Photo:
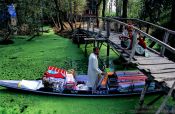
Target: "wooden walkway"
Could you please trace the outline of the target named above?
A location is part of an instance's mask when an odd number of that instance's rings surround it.
[[[168,51],[175,55],[175,48],[174,48],[168,44],[168,40],[170,36],[175,36],[175,31],[170,30],[162,27],[142,20],[136,19],[129,19],[129,21],[135,22],[133,23],[137,25],[133,27],[133,37],[132,48],[131,50],[127,50],[122,48],[120,43],[119,36],[122,34],[118,31],[127,26],[130,26],[126,23],[128,19],[124,19],[123,22],[121,17],[120,19],[114,18],[90,17],[84,17],[81,28],[81,30],[86,31],[85,33],[90,37],[85,38],[85,54],[86,52],[86,48],[89,41],[98,42],[106,42],[107,44],[107,56],[109,56],[110,48],[112,48],[116,51],[129,63],[136,64],[137,68],[141,71],[148,76],[148,79],[153,80],[160,82],[160,86],[163,87],[164,90],[167,94],[158,110],[157,110],[155,114],[160,114],[167,102],[169,97],[171,96],[175,99],[175,63],[164,56],[165,51],[169,50]],[[152,48],[147,47],[148,52],[147,50],[149,56],[139,56],[135,54],[135,51],[137,43],[137,34],[141,34],[145,37],[149,39],[149,41],[155,42],[160,45],[161,49],[159,52],[158,52]],[[145,94],[149,86],[149,80],[148,80],[143,89],[140,96],[138,113],[143,109],[144,101]],[[157,29],[161,29],[159,30],[165,34],[163,35],[162,36],[162,41],[157,38],[150,35],[149,30],[150,26]],[[162,97],[162,95],[160,95],[152,101],[145,106],[149,107],[153,105],[156,101]],[[96,22],[97,20],[97,18],[100,23],[99,26]],[[79,35],[77,35],[78,41],[79,39]],[[143,25],[143,30],[142,28]],[[145,32],[143,31],[146,30]]]
[[[105,38],[102,38],[102,41],[105,41],[115,50],[120,53],[123,58],[128,61],[129,61],[134,64],[137,64],[137,68],[142,71],[143,71],[150,76],[155,80],[159,82],[165,82],[167,87],[171,88],[175,80],[175,62],[172,61],[167,58],[162,56],[151,49],[148,48],[148,50],[149,56],[147,57],[135,55],[134,54],[131,58],[132,52],[134,50],[126,50],[122,48],[120,44],[119,35],[122,35],[118,32],[111,32],[110,30],[110,34],[105,31],[101,31],[100,29],[93,27],[94,28],[89,27],[87,30],[84,26],[84,30],[86,31],[90,31],[98,34],[99,33],[105,36],[106,40],[103,39]],[[94,36],[94,39],[92,40],[97,40]],[[86,40],[88,41],[89,39],[87,38]],[[98,40],[100,40],[99,38]],[[107,35],[108,34],[110,35]],[[86,47],[85,48],[86,50]]]

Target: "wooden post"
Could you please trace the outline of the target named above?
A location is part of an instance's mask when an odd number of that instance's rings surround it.
[[[163,42],[166,43],[168,42],[169,34],[170,33],[166,31],[163,38]],[[165,51],[165,47],[163,45],[161,48],[161,56],[164,56]]]
[[[83,30],[84,28],[84,18],[82,16],[83,20],[82,18],[83,24]]]
[[[75,26],[74,24],[76,30],[77,27],[76,24],[77,18],[76,14],[74,19],[75,21]]]
[[[150,81],[147,80],[143,90],[142,90],[139,102],[140,108],[138,109],[142,109],[144,102],[144,98],[147,90],[150,84]]]
[[[168,94],[159,108],[155,114],[160,114],[160,113],[164,107],[168,99],[171,95],[175,86],[175,80],[169,92],[168,93]]]
[[[92,18],[90,16],[89,23],[89,30],[91,27],[91,22]]]
[[[107,67],[109,67],[109,58],[110,50],[110,46],[108,42],[107,45]],[[110,23],[108,19],[107,21],[107,39],[109,39],[110,33]]]
[[[96,40],[93,41],[93,46],[96,47]]]
[[[97,47],[100,49],[99,43],[101,42],[97,40]]]
[[[139,29],[142,30],[142,26],[140,22],[139,23]]]
[[[135,30],[133,36],[132,49],[129,60],[128,61],[129,64],[131,62],[133,57],[134,57],[136,48],[137,40],[137,34]]]
[[[100,20],[100,24],[101,23],[99,27],[99,33],[97,34],[101,34],[102,32],[103,27],[102,29],[103,25],[103,21]]]
[[[80,39],[78,34],[77,36],[78,44],[78,48],[80,48]]]
[[[95,19],[93,19],[93,33],[94,31],[94,24],[95,26],[94,22],[95,24]]]
[[[149,34],[149,29],[150,25],[148,24],[147,23],[146,33]]]
[[[87,31],[89,31],[91,18],[89,18],[89,20],[87,22]]]
[[[87,41],[85,41],[85,57],[87,57],[87,45],[88,45]]]
[[[102,19],[102,30],[106,31],[104,30],[106,30],[106,25],[105,27],[106,22],[105,24],[105,19]]]
[[[107,21],[107,37],[109,40],[110,32],[110,23],[108,19]],[[109,56],[109,49],[110,47],[108,43],[107,50],[107,56]]]
[[[118,23],[116,21],[114,24],[114,32],[118,32]]]

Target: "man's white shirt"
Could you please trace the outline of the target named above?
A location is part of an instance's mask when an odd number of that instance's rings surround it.
[[[87,84],[88,87],[94,87],[96,81],[99,73],[100,75],[102,72],[98,67],[98,62],[97,55],[96,55],[93,53],[91,53],[89,57],[88,70],[88,76],[89,80]]]

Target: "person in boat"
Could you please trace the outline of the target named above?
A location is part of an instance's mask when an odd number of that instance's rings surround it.
[[[90,89],[95,90],[97,86],[98,80],[99,82],[99,77],[97,77],[106,74],[98,68],[98,62],[99,48],[98,47],[94,47],[93,50],[94,51],[90,54],[89,58],[88,67],[88,79],[89,79],[87,83],[87,85],[89,88]]]

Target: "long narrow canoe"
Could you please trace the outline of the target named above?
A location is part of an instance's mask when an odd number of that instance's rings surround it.
[[[109,97],[125,96],[140,95],[141,93],[141,91],[136,92],[132,91],[128,92],[119,92],[115,91],[115,92],[108,89],[109,90],[95,90],[97,91],[78,90],[64,91],[60,93],[58,92],[54,92],[53,90],[49,90],[45,89],[43,85],[41,80],[25,80],[26,87],[25,85],[21,85],[21,80],[0,80],[0,86],[10,89],[18,90],[20,91],[31,92],[41,94],[55,95],[62,96],[74,96],[91,97]],[[159,89],[155,89],[153,90],[149,90],[148,89],[147,94],[152,93],[150,94],[154,93],[163,92]]]

